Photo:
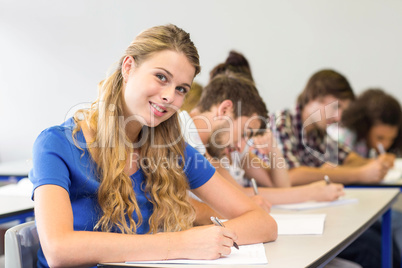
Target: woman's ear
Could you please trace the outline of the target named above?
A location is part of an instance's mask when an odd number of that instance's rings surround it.
[[[233,112],[233,102],[230,100],[223,100],[218,106],[217,115],[220,116],[230,116]]]
[[[123,61],[121,70],[124,81],[126,83],[131,70],[134,68],[135,64],[135,62],[132,56],[126,56]]]

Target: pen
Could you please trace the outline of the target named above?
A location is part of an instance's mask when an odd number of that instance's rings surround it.
[[[221,226],[221,227],[225,228],[225,227],[221,221],[216,217],[212,217],[212,215],[210,218],[213,223],[217,226]],[[233,241],[233,246],[237,249],[239,250],[239,247],[236,242]]]
[[[385,154],[386,153],[384,148],[382,144],[383,143],[377,143],[377,147],[380,154]]]
[[[258,195],[258,193],[259,195],[256,181],[253,177],[251,180],[251,181],[255,196],[256,195]]]
[[[246,144],[243,150],[240,154],[240,159],[244,159],[242,158],[248,153],[250,145],[251,146],[253,146],[254,143],[252,138],[251,138],[247,140],[246,143]]]
[[[327,175],[325,175],[324,177],[324,181],[325,180],[327,185],[329,185],[331,183],[330,180],[329,176]]]

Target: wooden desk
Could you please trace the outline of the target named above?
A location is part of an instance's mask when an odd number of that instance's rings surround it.
[[[297,212],[292,212],[281,210],[271,211],[274,213],[325,213],[327,216],[323,235],[308,235],[298,236],[294,235],[284,236],[279,236],[276,242],[265,243],[265,246],[268,264],[263,266],[259,265],[258,267],[322,267],[331,260],[351,243],[376,221],[383,215],[387,215],[383,219],[383,224],[390,228],[391,220],[386,218],[390,216],[389,210],[392,204],[396,199],[400,189],[369,189],[345,189],[347,196],[359,198],[358,203]],[[131,265],[120,263],[112,263],[108,264],[99,264],[98,267],[163,267],[175,267],[175,265]],[[386,257],[383,267],[391,267],[391,252],[383,252]],[[257,267],[254,265],[238,265],[235,267]],[[198,267],[200,266],[180,265],[180,267]],[[223,267],[219,265],[211,265],[210,267]],[[390,241],[384,240],[384,244]]]
[[[0,224],[2,223],[9,222],[14,220],[18,220],[23,223],[27,217],[32,217],[34,209],[34,203],[29,197],[25,196],[4,196],[0,195]]]

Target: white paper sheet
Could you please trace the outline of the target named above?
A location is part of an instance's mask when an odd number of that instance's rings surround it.
[[[311,201],[299,203],[287,204],[275,205],[271,207],[274,208],[279,209],[294,210],[304,210],[320,208],[332,206],[343,205],[350,204],[358,202],[358,198],[350,198],[342,197],[337,200],[329,202],[323,202]]]
[[[394,183],[400,180],[402,180],[402,158],[397,158],[394,163],[394,167],[388,171],[382,182],[384,184]]]
[[[31,197],[33,188],[33,185],[28,178],[23,178],[17,183],[10,184],[0,187],[0,195],[5,196],[24,196]]]
[[[323,234],[326,214],[270,214],[276,221],[278,225],[278,235],[318,235]]]
[[[238,250],[232,247],[230,255],[221,257],[221,258],[214,260],[190,260],[184,259],[172,260],[150,261],[140,261],[126,262],[127,264],[131,263],[140,264],[196,264],[208,265],[206,264],[214,265],[218,264],[229,265],[234,265],[245,264],[243,265],[252,264],[266,264],[268,263],[265,252],[265,248],[263,244],[259,243],[260,244],[245,245],[241,245]]]

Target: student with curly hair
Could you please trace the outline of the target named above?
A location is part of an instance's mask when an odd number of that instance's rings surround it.
[[[380,89],[368,89],[360,94],[357,98],[344,112],[342,116],[341,123],[342,129],[339,130],[339,140],[363,157],[369,157],[373,155],[370,151],[376,154],[380,154],[379,150],[382,146],[385,151],[396,155],[402,157],[402,111],[401,106],[397,100],[392,96]]]
[[[202,155],[186,144],[181,137],[177,112],[200,69],[198,53],[188,33],[173,25],[153,27],[140,33],[130,45],[119,62],[115,71],[99,84],[99,96],[90,109],[78,111],[74,116],[59,126],[50,127],[42,132],[36,140],[33,151],[33,168],[29,176],[34,185],[35,215],[41,246],[38,255],[38,267],[93,266],[101,262],[120,262],[132,260],[193,259],[213,259],[229,254],[234,241],[243,244],[271,241],[277,238],[277,226],[272,217],[220,176]],[[191,204],[187,192],[188,188],[227,219],[226,228],[210,225],[194,228],[195,211]],[[251,221],[254,228],[248,228]]]

